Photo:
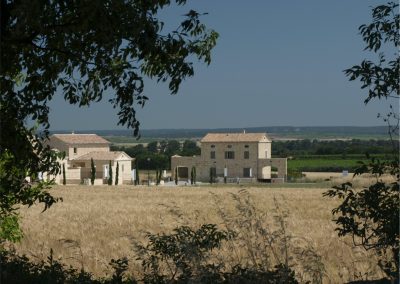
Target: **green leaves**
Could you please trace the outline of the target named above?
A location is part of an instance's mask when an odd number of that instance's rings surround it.
[[[364,50],[371,50],[377,52],[381,48],[382,42],[392,42],[398,48],[400,41],[399,42],[400,36],[398,32],[400,28],[399,21],[398,4],[393,2],[389,2],[388,4],[375,7],[372,11],[373,20],[371,24],[367,25],[361,25],[359,29],[362,36],[367,45]]]
[[[0,242],[1,244],[1,240],[7,240],[13,242],[17,242],[21,240],[23,236],[22,232],[19,226],[18,219],[18,215],[12,215],[8,216],[5,216],[1,218],[0,219]]]
[[[20,101],[19,110],[30,108],[22,117],[34,115],[41,118],[41,124],[48,124],[48,111],[47,104],[60,86],[65,98],[69,103],[87,107],[92,102],[101,100],[107,88],[115,96],[111,101],[114,106],[122,109],[119,113],[120,124],[133,128],[138,133],[139,124],[135,117],[134,104],[144,105],[146,99],[143,93],[143,75],[167,83],[172,94],[177,93],[181,82],[194,74],[193,66],[189,60],[192,55],[209,64],[211,59],[211,50],[215,46],[218,35],[213,31],[208,31],[200,21],[202,15],[192,10],[187,13],[179,28],[168,33],[162,33],[164,24],[156,18],[158,10],[171,4],[171,1],[160,0],[151,2],[114,0],[109,2],[101,2],[94,4],[90,1],[69,2],[65,3],[58,1],[36,4],[34,9],[29,5],[22,5],[14,1],[8,2],[2,8],[2,21],[7,24],[1,26],[2,32],[1,42],[3,67],[0,76],[3,97],[9,99],[17,93],[28,100]],[[15,89],[12,79],[6,74],[26,74],[25,83],[20,90]],[[180,5],[186,2],[180,0],[175,2]]]
[[[232,236],[229,232],[217,229],[216,225],[212,224],[205,224],[195,230],[187,226],[176,227],[171,234],[148,234],[147,237],[149,241],[146,246],[138,245],[136,249],[139,254],[138,260],[142,260],[142,266],[148,283],[154,283],[151,281],[163,281],[157,283],[164,283],[168,278],[168,283],[175,281],[179,281],[183,283],[189,279],[199,277],[197,274],[207,268],[208,255],[212,250],[220,247],[223,241],[229,240]],[[168,266],[169,275],[163,275],[159,268]]]
[[[399,79],[400,65],[400,58],[397,51],[394,59],[387,62],[385,54],[379,53],[379,63],[374,63],[368,60],[364,60],[360,65],[356,65],[344,71],[350,81],[359,79],[362,84],[361,88],[369,88],[368,95],[364,102],[367,104],[371,99],[378,98],[386,98],[393,97],[398,99],[400,95],[400,83]],[[400,35],[398,32],[400,28],[400,20],[398,10],[398,4],[391,2],[386,5],[381,5],[374,8],[372,12],[373,18],[373,22],[368,25],[363,25],[359,27],[360,32],[366,45],[365,50],[369,50],[377,53],[381,48],[383,43],[389,44],[389,47],[393,47],[398,48],[400,43]]]

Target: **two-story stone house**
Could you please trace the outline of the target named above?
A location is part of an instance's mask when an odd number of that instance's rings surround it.
[[[107,182],[110,160],[113,174],[113,184],[115,184],[116,167],[118,161],[119,171],[118,184],[127,184],[131,183],[131,163],[133,159],[124,152],[116,151],[110,151],[110,142],[95,134],[55,134],[51,135],[48,143],[52,149],[65,153],[65,159],[59,161],[62,166],[64,164],[66,180],[66,184],[78,184],[90,178],[91,174],[91,159],[93,159],[96,169],[96,177],[95,184],[103,184]],[[63,173],[55,177],[56,183],[63,184]]]
[[[186,180],[190,178],[191,169],[195,166],[196,170],[197,181],[209,181],[211,171],[214,176],[221,178],[226,177],[229,181],[233,181],[237,179],[245,179],[249,181],[271,181],[271,170],[273,166],[277,171],[277,177],[279,181],[284,181],[287,174],[287,162],[286,158],[271,158],[271,140],[267,137],[266,133],[210,133],[201,139],[201,156],[185,157],[176,155],[171,157],[171,170],[178,168],[178,177],[182,180]]]

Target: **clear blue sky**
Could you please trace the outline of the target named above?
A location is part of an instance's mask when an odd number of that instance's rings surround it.
[[[177,95],[170,96],[167,85],[146,80],[145,93],[150,99],[143,109],[138,109],[137,115],[143,129],[180,128],[206,128],[268,126],[360,126],[383,125],[382,121],[376,118],[377,113],[388,111],[388,102],[376,100],[365,106],[363,102],[367,91],[361,91],[359,82],[349,82],[342,71],[370,56],[368,52],[363,51],[364,45],[358,31],[359,25],[371,22],[371,7],[383,3],[382,1],[354,0],[333,0],[274,1],[256,0],[252,1],[226,0],[214,1],[210,0],[190,1],[185,7],[172,7],[161,14],[166,23],[166,27],[175,26],[189,9],[210,13],[202,18],[208,27],[215,29],[220,35],[210,67],[200,63],[195,63],[195,76],[185,81]],[[125,129],[117,124],[117,111],[106,101],[80,109],[76,106],[69,106],[60,95],[51,104],[50,124],[53,130]]]

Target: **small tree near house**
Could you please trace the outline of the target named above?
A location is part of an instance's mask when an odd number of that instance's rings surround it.
[[[191,183],[192,185],[196,184],[196,168],[193,166],[191,169]]]
[[[156,172],[156,185],[159,185],[161,181],[162,175],[162,171],[161,169],[157,169]]]
[[[62,165],[63,177],[63,185],[66,185],[66,175],[65,168],[65,164]]]
[[[119,164],[117,161],[116,169],[115,184],[116,185],[118,185],[119,179]]]
[[[175,170],[175,184],[178,185],[178,167],[176,167]]]
[[[96,176],[96,168],[94,164],[93,158],[91,158],[91,184],[94,185],[94,183]]]
[[[138,185],[140,184],[139,175],[139,170],[137,166],[136,165],[136,169],[135,173],[136,177],[135,180],[135,184]]]
[[[109,168],[108,181],[108,185],[112,185],[112,172],[111,159],[109,162]]]

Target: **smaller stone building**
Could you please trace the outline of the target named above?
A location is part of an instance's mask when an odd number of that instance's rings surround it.
[[[119,168],[119,173],[118,184],[131,184],[131,166],[133,159],[124,152],[118,151],[110,151],[110,142],[95,134],[55,134],[51,135],[48,143],[52,149],[65,153],[65,159],[58,161],[65,170],[66,184],[78,184],[88,182],[91,176],[91,160],[93,159],[96,170],[96,175],[95,184],[106,184],[108,177],[110,160],[113,174],[113,184],[115,184],[115,179],[117,163]],[[55,182],[59,184],[63,183],[63,173],[55,177]]]
[[[271,158],[271,140],[267,137],[266,133],[208,133],[201,141],[201,156],[185,157],[176,155],[171,157],[171,170],[178,169],[178,176],[180,180],[186,180],[190,179],[191,168],[195,167],[197,180],[207,182],[210,180],[210,173],[218,179],[222,179],[226,177],[228,182],[234,182],[238,180],[245,181],[260,181],[264,182],[285,181],[287,174],[287,158]]]

